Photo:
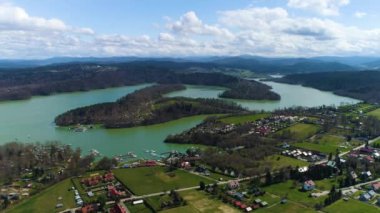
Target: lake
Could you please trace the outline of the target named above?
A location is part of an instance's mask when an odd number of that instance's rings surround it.
[[[338,106],[342,104],[348,104],[357,103],[358,100],[346,97],[339,96],[334,94],[330,92],[321,91],[316,89],[305,87],[298,85],[294,85],[272,82],[262,82],[274,88],[272,90],[277,93],[281,96],[281,100],[277,101],[262,101],[242,100],[238,100],[224,99],[233,101],[251,110],[263,110],[270,111],[287,107],[297,106],[312,107],[325,105],[329,106],[333,105]],[[171,93],[166,96],[172,97],[179,96],[199,98],[218,98],[218,95],[224,91],[225,91],[225,88],[217,87],[208,87],[202,86],[186,85],[187,89],[182,91],[178,91]]]
[[[166,144],[163,141],[167,135],[172,134],[179,133],[200,123],[207,116],[194,116],[156,125],[123,129],[108,129],[96,128],[80,133],[71,131],[66,128],[56,127],[53,121],[56,116],[70,109],[98,103],[114,101],[123,96],[136,90],[148,86],[149,84],[144,85],[130,86],[82,92],[69,93],[38,97],[34,97],[29,100],[0,102],[0,145],[10,141],[31,142],[60,141],[67,144],[71,144],[75,147],[80,147],[85,153],[94,148],[104,155],[112,156],[113,155],[124,154],[130,151],[134,152],[140,157],[152,157],[144,150],[155,150],[159,153],[175,149],[178,150],[183,150],[188,146],[184,145]],[[323,105],[338,105],[342,103],[353,103],[358,102],[357,100],[339,96],[326,92],[300,86],[269,82],[265,82],[274,88],[272,89],[283,97],[280,101],[249,101],[237,100],[236,102],[247,108],[255,110],[273,110],[278,108],[294,106],[296,105],[309,107]],[[174,92],[167,96],[178,96],[212,98],[216,98],[218,94],[224,91],[224,88],[203,86],[187,86],[186,90]]]

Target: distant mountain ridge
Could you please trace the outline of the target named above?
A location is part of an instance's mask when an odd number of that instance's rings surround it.
[[[197,63],[209,64],[216,67],[227,67],[245,69],[260,73],[297,73],[318,72],[341,71],[368,69],[377,69],[380,65],[380,57],[345,57],[325,56],[308,58],[296,57],[274,57],[244,56],[220,56],[198,57],[136,57],[132,56],[120,57],[58,57],[45,59],[27,60],[12,60],[4,59],[0,60],[0,69],[31,68],[31,67],[46,66],[54,64],[77,63],[89,63],[104,64],[121,63],[140,62],[144,61],[149,62],[162,62]]]

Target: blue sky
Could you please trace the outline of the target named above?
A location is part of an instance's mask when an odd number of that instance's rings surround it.
[[[58,56],[113,56],[117,55],[160,56],[219,55],[238,55],[242,54],[278,56],[353,55],[380,55],[380,27],[378,11],[380,11],[380,1],[375,0],[219,0],[71,0],[0,0],[0,44],[4,47],[0,52],[3,58],[40,58]]]

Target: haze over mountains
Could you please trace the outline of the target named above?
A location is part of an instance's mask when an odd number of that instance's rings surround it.
[[[380,67],[380,57],[357,57],[353,56],[349,57],[345,57],[325,56],[309,58],[272,58],[256,56],[235,56],[233,57],[227,56],[225,57],[187,57],[179,58],[157,57],[84,57],[58,57],[45,59],[27,60],[8,60],[6,59],[0,60],[0,68],[3,69],[26,68],[56,64],[69,63],[94,63],[99,64],[122,63],[137,61],[164,62],[194,62],[198,63],[209,64],[214,67],[218,66],[242,69],[247,69],[255,72],[264,73],[281,73],[285,74],[290,73],[318,72],[335,71],[370,70],[377,69]]]

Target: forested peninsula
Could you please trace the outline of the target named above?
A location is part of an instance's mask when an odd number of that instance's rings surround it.
[[[51,65],[43,67],[30,68],[7,70],[0,70],[0,101],[27,99],[33,96],[44,95],[49,95],[57,93],[80,91],[84,91],[114,87],[147,83],[176,84],[191,84],[200,85],[219,86],[228,88],[229,89],[220,96],[227,98],[258,100],[279,100],[280,96],[270,90],[270,87],[262,83],[255,81],[250,81],[229,75],[210,71],[214,68],[209,64],[194,63],[158,62],[149,62],[144,61],[119,64],[67,64]]]
[[[178,84],[166,84],[164,85],[156,85],[148,87],[127,95],[121,98],[115,102],[98,104],[71,110],[56,117],[55,123],[60,126],[68,126],[78,124],[101,124],[107,128],[121,128],[155,124],[177,119],[188,116],[207,114],[218,114],[243,112],[247,110],[231,102],[215,99],[195,99],[179,97],[177,98],[167,98],[162,95],[174,91],[185,89],[185,86]]]
[[[318,73],[298,74],[294,74],[288,75],[282,78],[272,80],[284,83],[295,84],[299,84],[304,86],[311,87],[321,90],[330,91],[338,95],[350,97],[362,100],[367,102],[374,103],[380,103],[380,71],[362,71],[358,72],[326,72]]]

